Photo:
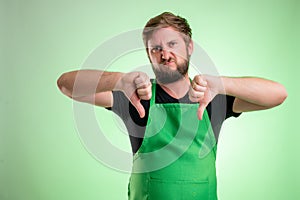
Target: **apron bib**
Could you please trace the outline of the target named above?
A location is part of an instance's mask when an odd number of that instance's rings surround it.
[[[133,165],[128,187],[128,200],[217,200],[217,190],[216,171],[215,164],[217,147],[215,137],[212,130],[210,121],[206,109],[202,120],[198,120],[197,115],[198,104],[187,104],[177,103],[155,104],[156,90],[156,83],[154,82],[152,86],[152,96],[150,103],[149,115],[144,138],[141,146],[133,158]]]

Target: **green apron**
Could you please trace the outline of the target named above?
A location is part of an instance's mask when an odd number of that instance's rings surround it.
[[[153,82],[152,91],[152,96],[150,103],[149,115],[144,138],[141,146],[133,158],[133,165],[128,187],[128,200],[217,200],[217,190],[216,171],[215,164],[217,147],[215,137],[212,130],[210,121],[206,109],[202,120],[198,120],[197,115],[198,104],[187,104],[177,103],[155,104],[156,88],[156,84]]]

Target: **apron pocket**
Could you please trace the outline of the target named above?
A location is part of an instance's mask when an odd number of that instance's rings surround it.
[[[149,200],[199,200],[208,200],[209,198],[209,182],[207,181],[199,181],[181,180],[179,181],[167,180],[150,178],[149,183]]]

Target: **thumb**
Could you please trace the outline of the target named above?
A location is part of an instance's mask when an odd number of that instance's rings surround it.
[[[139,114],[141,118],[144,118],[145,116],[145,110],[140,101],[140,99],[137,95],[136,93],[135,93],[131,96],[130,101],[134,107],[135,107]]]
[[[200,102],[199,107],[197,111],[197,115],[199,120],[202,120],[203,118],[203,114],[208,104],[205,102]]]

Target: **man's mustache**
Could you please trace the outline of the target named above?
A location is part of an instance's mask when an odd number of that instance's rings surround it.
[[[162,63],[164,65],[166,65],[166,63],[173,62],[175,62],[175,59],[174,58],[170,58],[167,60],[163,60]]]

